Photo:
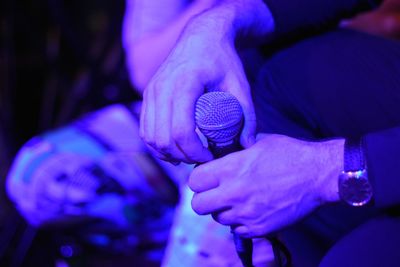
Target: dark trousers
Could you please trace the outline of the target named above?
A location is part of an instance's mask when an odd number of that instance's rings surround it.
[[[277,133],[303,139],[319,140],[336,137],[358,136],[392,127],[400,126],[400,42],[381,38],[349,30],[336,30],[331,32],[303,40],[280,50],[263,59],[263,64],[259,65],[260,60],[245,60],[245,64],[255,78],[252,85],[253,91],[253,98],[256,108],[259,132]],[[310,267],[315,266],[400,266],[400,219],[384,210],[379,210],[373,207],[352,208],[339,203],[322,208],[301,222],[281,232],[280,236],[290,251],[293,259],[294,266]],[[394,174],[398,174],[398,170],[393,170]]]

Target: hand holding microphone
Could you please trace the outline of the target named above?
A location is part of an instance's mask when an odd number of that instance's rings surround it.
[[[243,124],[243,112],[239,102],[232,94],[225,92],[215,91],[204,94],[197,100],[195,116],[196,124],[199,129],[208,140],[208,147],[215,158],[220,158],[234,152],[242,150],[240,143],[240,134]],[[244,267],[249,267],[253,266],[252,255],[253,257],[253,241],[249,238],[243,238],[233,232],[234,241],[237,253]],[[285,246],[274,236],[267,237],[273,248],[273,252],[277,266],[290,266],[290,256]],[[229,207],[224,208],[229,210]]]
[[[233,152],[241,150],[241,146],[239,140],[240,132],[243,125],[243,112],[240,104],[234,96],[228,93],[215,91],[204,94],[197,100],[195,116],[197,126],[207,139],[208,140],[209,148],[215,158],[219,158]],[[252,263],[252,239],[241,238],[238,234],[233,233],[235,245],[238,255],[245,267],[253,266]]]

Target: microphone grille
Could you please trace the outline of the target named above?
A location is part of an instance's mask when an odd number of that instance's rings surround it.
[[[215,143],[221,143],[231,141],[240,133],[243,119],[243,112],[239,101],[230,93],[218,91],[214,91],[203,94],[197,101],[196,105],[195,118],[197,126],[200,130],[207,138],[209,140]]]

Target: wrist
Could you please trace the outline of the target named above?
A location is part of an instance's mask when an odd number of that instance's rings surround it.
[[[369,181],[363,146],[363,138],[347,138],[344,145],[344,171],[340,174],[338,183],[340,199],[345,203],[356,207],[363,206],[371,201],[373,194],[372,186]]]
[[[193,17],[185,31],[187,33],[197,33],[203,29],[209,35],[214,35],[234,41],[239,38],[254,38],[262,40],[267,40],[274,30],[274,21],[271,13],[268,8],[262,0],[252,0],[248,1],[244,0],[239,0],[235,1],[229,0],[223,0],[221,1],[216,1],[217,3],[198,15]]]
[[[320,143],[320,147],[321,151],[319,161],[319,168],[321,175],[319,180],[317,184],[317,190],[319,193],[319,202],[322,204],[339,201],[338,179],[338,175],[343,171],[344,153],[344,147],[345,139],[335,139]]]

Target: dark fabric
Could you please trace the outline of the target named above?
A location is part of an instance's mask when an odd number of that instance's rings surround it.
[[[367,160],[368,171],[373,188],[375,197],[375,205],[379,207],[391,207],[399,205],[400,201],[400,175],[398,171],[400,164],[400,127],[393,128],[383,131],[372,133],[365,136],[365,143],[367,156],[368,162]],[[398,89],[400,91],[399,86]]]
[[[386,216],[382,216],[371,220],[362,225],[351,232],[337,242],[322,260],[320,267],[375,267],[379,266],[390,267],[395,267],[399,266],[400,260],[399,246],[400,234],[399,227],[400,223],[400,219]]]
[[[264,0],[273,15],[275,23],[275,33],[277,38],[293,38],[307,34],[319,32],[323,31],[336,25],[340,19],[350,17],[359,12],[368,10],[378,6],[381,0]]]
[[[288,131],[288,124],[283,127],[278,125],[272,127],[272,123],[281,124],[280,120],[273,121],[269,118],[265,118],[264,113],[272,111],[263,111],[258,113],[260,130],[265,131],[277,130],[278,126],[283,128],[278,130],[287,135],[293,135],[293,127],[297,128],[295,133],[296,137],[320,139],[334,137],[349,137],[366,135],[365,141],[368,167],[376,193],[376,204],[380,207],[399,203],[399,189],[392,187],[400,178],[395,175],[389,175],[390,170],[396,170],[395,166],[400,166],[400,150],[395,149],[400,146],[400,140],[396,136],[400,134],[400,130],[396,128],[384,133],[380,131],[400,126],[400,42],[381,38],[348,30],[338,30],[323,35],[307,39],[277,53],[265,64],[256,88],[265,88],[264,92],[255,99],[256,104],[260,110],[266,109],[278,111],[278,116],[285,116],[291,125]],[[386,184],[393,194],[383,189]],[[264,106],[264,102],[268,102],[269,106]]]
[[[319,140],[338,137],[366,136],[366,156],[375,195],[376,206],[359,208],[350,207],[342,203],[327,206],[320,209],[300,223],[283,231],[280,235],[291,252],[296,266],[315,266],[336,242],[367,221],[386,214],[386,209],[380,208],[391,206],[396,211],[399,206],[399,192],[400,176],[395,167],[400,162],[400,135],[400,128],[394,128],[400,125],[400,42],[381,38],[349,30],[336,30],[331,32],[303,40],[272,55],[263,66],[253,87],[253,97],[256,109],[259,132],[278,133],[304,139]],[[388,246],[395,245],[389,242]],[[395,225],[400,229],[400,224]]]

